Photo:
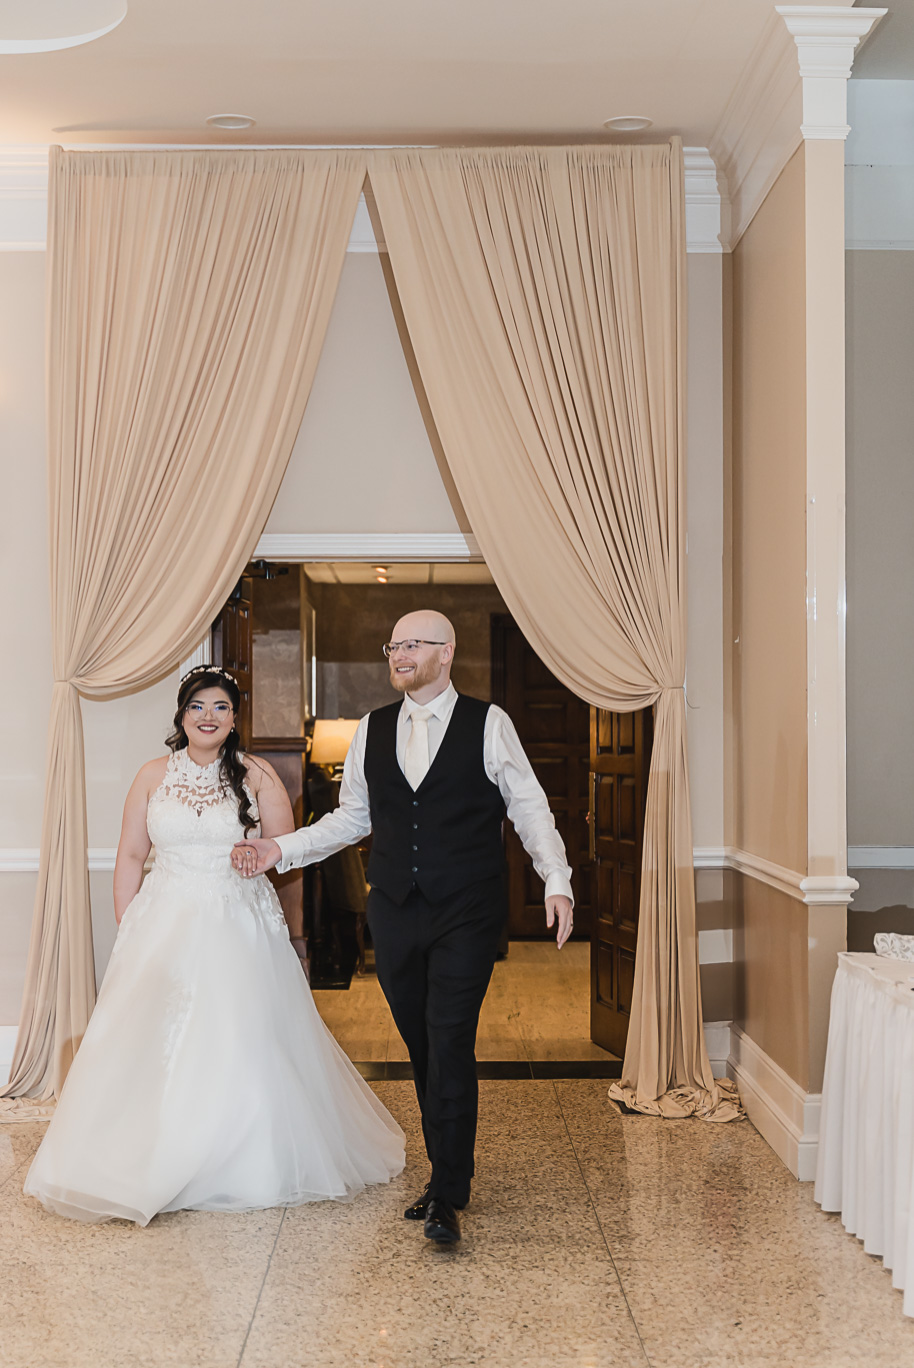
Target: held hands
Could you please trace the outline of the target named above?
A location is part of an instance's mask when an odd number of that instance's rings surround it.
[[[234,847],[231,856],[232,867],[245,878],[250,878],[263,873],[277,864],[281,857],[280,848],[274,840],[267,838],[250,838],[245,841],[237,843]]]
[[[570,936],[573,926],[573,911],[572,904],[569,898],[563,895],[552,895],[545,900],[547,928],[551,929],[557,921],[557,929],[556,938],[557,948],[561,949]]]

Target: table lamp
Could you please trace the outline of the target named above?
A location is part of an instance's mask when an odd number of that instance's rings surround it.
[[[337,718],[339,719],[315,719],[309,760],[314,764],[324,766],[334,770],[341,769],[358,725],[359,719]]]

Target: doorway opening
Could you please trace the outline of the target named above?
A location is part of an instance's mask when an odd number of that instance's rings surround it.
[[[481,1076],[567,1076],[569,1069],[593,1076],[617,1077],[628,1024],[634,961],[647,770],[650,754],[650,713],[620,715],[597,712],[551,674],[521,634],[484,563],[364,561],[277,563],[263,560],[250,563],[213,628],[213,660],[234,671],[246,700],[242,745],[273,763],[290,793],[296,824],[305,826],[336,806],[345,753],[359,717],[393,699],[381,646],[397,618],[418,606],[434,607],[454,621],[458,645],[452,677],[458,690],[500,705],[510,716],[547,797],[568,856],[576,902],[574,938],[558,953],[545,922],[542,884],[509,821],[504,825],[509,887],[508,929],[480,1020],[478,1051]],[[312,867],[273,877],[295,946],[310,977],[319,1011],[343,1048],[368,1077],[403,1077],[410,1066],[375,977],[365,913],[368,840]]]

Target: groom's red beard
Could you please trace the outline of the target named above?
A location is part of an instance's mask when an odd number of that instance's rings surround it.
[[[396,665],[391,659],[390,664],[390,679],[393,688],[401,693],[414,692],[437,679],[440,672],[440,663],[432,657],[421,662],[417,662],[413,670],[398,674]]]

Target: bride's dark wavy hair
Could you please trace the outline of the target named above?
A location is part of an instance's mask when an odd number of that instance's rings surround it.
[[[184,677],[179,686],[173,732],[165,740],[172,753],[188,748],[188,739],[183,723],[185,712],[194,695],[201,690],[214,687],[223,690],[228,695],[237,720],[240,711],[241,695],[236,681],[227,671],[208,665],[197,668]],[[246,768],[239,755],[239,735],[234,725],[222,746],[220,757],[220,778],[223,785],[235,795],[238,805],[238,815],[246,837],[258,822],[252,812],[251,801],[245,788]]]

